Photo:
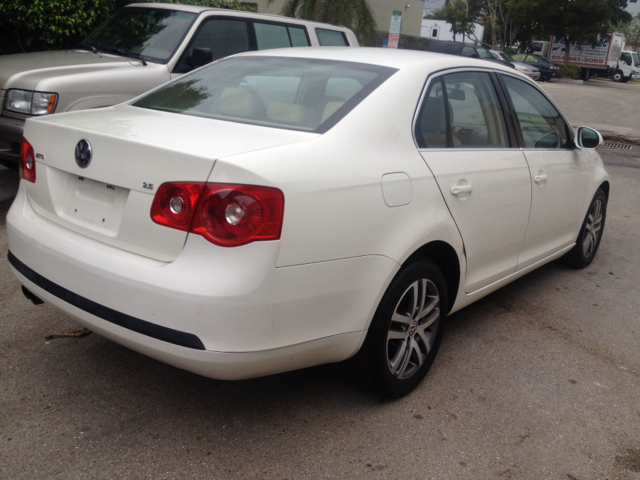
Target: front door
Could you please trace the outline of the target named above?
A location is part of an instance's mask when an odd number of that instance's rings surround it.
[[[518,269],[525,268],[549,256],[574,243],[585,214],[582,210],[586,200],[587,184],[589,178],[588,163],[580,149],[576,147],[573,141],[573,132],[553,105],[538,89],[524,81],[508,75],[502,75],[515,110],[522,134],[523,150],[529,165],[531,179],[532,199],[530,220],[518,260]]]

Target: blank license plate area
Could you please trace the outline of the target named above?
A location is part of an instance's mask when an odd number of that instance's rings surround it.
[[[63,209],[63,217],[74,223],[111,236],[117,236],[128,196],[130,190],[82,177],[75,177],[69,182]]]

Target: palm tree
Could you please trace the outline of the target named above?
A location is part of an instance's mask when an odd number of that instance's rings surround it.
[[[365,44],[377,37],[377,27],[373,12],[367,0],[286,0],[280,13],[286,16],[318,21],[351,28],[356,34],[360,42]],[[274,0],[269,0],[270,5]]]

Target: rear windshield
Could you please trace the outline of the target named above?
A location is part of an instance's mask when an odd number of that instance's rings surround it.
[[[396,71],[395,69],[368,64],[299,58],[249,56],[223,59],[166,85],[139,99],[133,104],[138,107],[235,122],[320,133],[326,132]]]

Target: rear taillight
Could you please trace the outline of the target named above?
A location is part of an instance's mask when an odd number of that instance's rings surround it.
[[[151,210],[151,217],[155,223],[181,230],[188,231],[202,191],[204,186],[204,183],[184,182],[176,182],[162,184],[155,195]]]
[[[26,180],[30,182],[35,183],[36,179],[36,165],[34,149],[33,148],[26,139],[23,138],[21,148],[20,173],[20,178]]]
[[[284,195],[279,189],[261,186],[209,183],[164,183],[158,190],[152,204],[151,217],[156,223],[201,235],[214,244],[230,247],[243,245],[256,241],[280,239],[284,210]]]

